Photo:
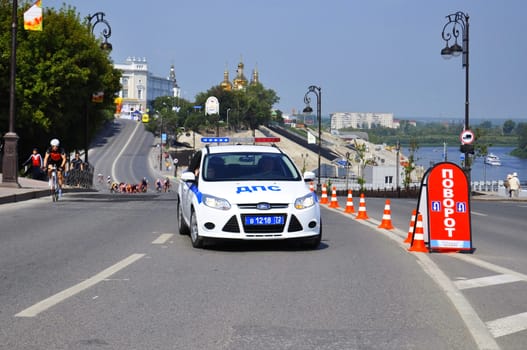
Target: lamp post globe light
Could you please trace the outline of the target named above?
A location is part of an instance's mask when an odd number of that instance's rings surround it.
[[[446,42],[446,46],[441,50],[441,56],[446,59],[453,57],[457,57],[462,54],[462,67],[465,68],[465,111],[464,130],[469,130],[469,46],[469,18],[468,14],[459,11],[457,12],[446,16],[447,22],[443,27],[442,36],[443,40]],[[460,149],[464,156],[463,167],[467,176],[470,189],[470,160],[469,156],[473,151],[473,145],[463,144]],[[459,45],[458,40],[460,34],[462,39],[462,46]],[[450,40],[455,42],[450,46]]]
[[[18,23],[17,18],[17,12],[18,4],[17,0],[13,0],[12,7],[11,43],[10,79],[9,115],[9,127],[8,131],[4,136],[4,147],[2,161],[2,186],[9,187],[20,187],[18,180],[18,136],[15,131],[15,112],[16,64],[17,32],[17,27]]]
[[[312,113],[313,111],[310,105],[311,100],[309,96],[310,92],[316,95],[317,101],[317,108],[318,130],[318,155],[317,178],[317,187],[316,189],[317,193],[321,193],[321,183],[320,179],[321,175],[321,88],[314,85],[310,85],[304,97],[304,101],[306,105],[302,113]]]
[[[95,27],[101,22],[104,26],[104,27],[101,33],[105,40],[101,43],[100,48],[105,51],[111,51],[113,47],[111,43],[108,42],[108,39],[111,35],[111,28],[109,22],[105,20],[105,13],[101,12],[97,12],[93,15],[88,15],[87,20],[89,24],[90,28],[92,34],[94,34]],[[85,143],[84,148],[85,154],[84,158],[85,163],[88,163],[89,133],[89,111],[88,106],[89,102],[87,102],[85,114]]]

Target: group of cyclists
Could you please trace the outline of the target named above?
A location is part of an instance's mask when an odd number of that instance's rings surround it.
[[[120,183],[116,182],[111,182],[110,188],[110,192],[115,193],[143,193],[147,192],[148,188],[148,181],[145,176],[141,181],[141,182],[137,184],[133,184],[121,182]],[[155,183],[156,187],[156,192],[160,193],[161,192],[169,192],[171,186],[170,181],[168,177],[162,179],[158,178]]]

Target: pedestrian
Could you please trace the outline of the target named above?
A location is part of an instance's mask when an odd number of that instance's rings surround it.
[[[84,167],[83,161],[80,159],[80,155],[79,152],[75,152],[74,158],[75,159],[71,160],[71,170],[75,170],[82,171]]]
[[[519,196],[520,188],[521,188],[517,173],[515,171],[512,175],[511,179],[509,180],[509,184],[511,192],[511,196],[515,198],[518,198]]]
[[[26,172],[32,175],[30,176],[34,179],[41,179],[42,177],[42,173],[43,161],[42,157],[39,153],[37,148],[33,148],[32,154],[29,157],[23,164],[23,166],[29,166],[28,172]]]
[[[83,161],[80,159],[80,155],[79,152],[75,152],[74,158],[70,163],[69,177],[71,178],[71,183],[69,184],[77,187],[80,187],[81,174],[80,174],[84,167]]]
[[[505,180],[504,181],[504,185],[506,192],[507,195],[510,199],[512,193],[510,187],[510,179],[512,178],[512,174],[507,174],[507,176]]]

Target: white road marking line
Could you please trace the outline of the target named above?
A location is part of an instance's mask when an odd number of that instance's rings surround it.
[[[138,129],[141,123],[137,123],[136,127],[135,127],[133,132],[126,143],[122,148],[118,155],[115,158],[112,164],[111,171],[112,182],[119,182],[115,175],[116,165],[117,162],[120,157],[130,143],[134,138],[134,136]]]
[[[473,211],[471,211],[472,216],[473,215],[480,216],[488,216],[488,214],[481,213]]]
[[[174,236],[174,234],[166,233],[162,233],[157,239],[152,242],[152,244],[164,244],[170,239]]]
[[[144,256],[146,254],[133,254],[128,257],[108,268],[102,271],[96,275],[86,280],[41,301],[15,315],[15,317],[33,317],[59,303],[85,290],[106,279],[117,272],[133,263]]]
[[[457,288],[454,284],[438,266],[433,261],[428,254],[420,253],[412,254],[419,261],[422,268],[436,283],[444,292],[446,297],[450,299],[472,336],[476,344],[478,349],[493,350],[499,350],[500,348],[487,326],[480,318],[467,299]],[[401,237],[406,237],[407,233],[396,228],[393,232],[387,232],[386,230],[377,228],[377,226],[369,222],[374,220],[358,220],[357,223],[370,227],[396,242],[401,247],[406,250],[408,246],[401,239]],[[326,210],[331,210],[339,213],[352,219],[352,216],[341,211],[329,208]]]
[[[489,276],[485,277],[456,281],[454,283],[460,290],[473,288],[490,286],[509,283],[520,281],[523,280],[517,276],[510,275],[506,274],[501,274],[499,275]]]
[[[475,257],[464,254],[452,254],[448,255],[455,258],[472,264],[491,271],[501,274],[513,275],[522,280],[527,282],[527,275],[521,273],[510,269],[481,260]]]
[[[490,321],[486,323],[492,335],[496,338],[518,332],[522,331],[527,329],[527,312],[522,313]]]

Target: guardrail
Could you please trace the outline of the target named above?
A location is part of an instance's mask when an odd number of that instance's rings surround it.
[[[94,167],[92,165],[88,165],[86,169],[86,164],[84,164],[85,168],[83,170],[77,169],[73,169],[66,172],[65,177],[65,184],[72,187],[76,187],[80,188],[91,189],[93,186]]]
[[[420,183],[413,183],[407,189],[402,186],[397,190],[393,185],[388,184],[384,185],[365,184],[363,192],[368,196],[373,197],[399,197],[410,198],[417,197],[420,189]],[[329,197],[334,186],[338,195],[341,196],[346,194],[349,189],[356,193],[361,192],[361,186],[354,180],[348,179],[347,184],[345,179],[339,178],[322,178],[320,183],[331,184],[327,189],[328,195]],[[493,192],[497,195],[507,197],[508,195],[504,186],[503,180],[493,180],[491,181],[475,181],[471,183],[471,188],[472,192]]]

